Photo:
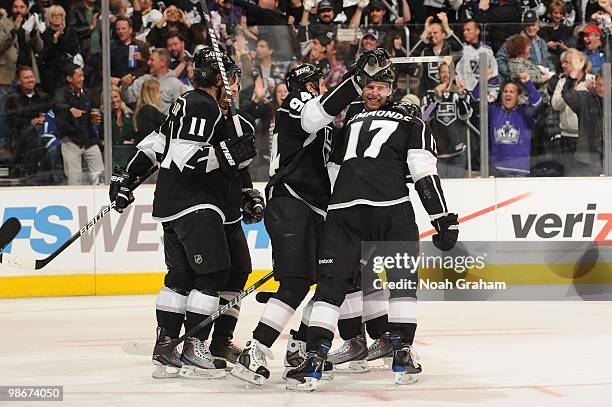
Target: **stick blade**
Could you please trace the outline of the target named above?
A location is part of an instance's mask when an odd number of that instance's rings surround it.
[[[4,249],[4,247],[10,243],[17,235],[21,229],[21,223],[17,218],[11,217],[4,222],[0,228],[0,250]]]

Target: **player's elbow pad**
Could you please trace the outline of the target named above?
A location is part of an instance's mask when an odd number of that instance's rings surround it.
[[[126,171],[132,175],[139,176],[143,175],[153,166],[157,165],[157,163],[152,161],[148,154],[141,150],[138,150],[128,163],[126,167]]]
[[[433,218],[447,213],[448,211],[441,185],[440,178],[436,175],[430,175],[419,179],[415,183],[415,188],[427,213]]]

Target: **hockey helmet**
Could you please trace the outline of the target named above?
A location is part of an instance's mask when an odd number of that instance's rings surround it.
[[[312,83],[318,90],[319,79],[323,77],[323,72],[317,67],[309,63],[305,63],[293,67],[287,74],[285,80],[286,85],[289,92],[307,91],[306,87],[307,83]]]
[[[238,76],[242,73],[232,58],[225,54],[220,52],[215,52],[212,47],[206,46],[196,52],[193,58],[193,66],[194,76],[193,81],[195,86],[215,86],[216,82],[215,78],[216,74],[220,73],[219,61],[222,61],[226,72],[229,78]]]

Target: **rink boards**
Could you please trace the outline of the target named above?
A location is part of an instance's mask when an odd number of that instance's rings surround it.
[[[577,275],[575,271],[576,258],[567,255],[562,243],[581,242],[604,249],[612,245],[612,178],[500,179],[446,180],[443,184],[449,209],[460,214],[460,239],[467,241],[492,242],[503,255],[495,264],[487,264],[486,273],[488,278],[498,277],[512,284],[565,284],[569,283],[612,284],[612,256],[603,250],[587,273]],[[160,224],[151,219],[154,185],[143,185],[135,192],[136,202],[120,215],[114,211],[108,215],[89,233],[74,244],[46,267],[37,271],[20,269],[0,264],[0,297],[9,297],[156,293],[162,284],[165,269]],[[4,221],[11,216],[19,218],[23,227],[16,240],[4,251],[22,256],[45,258],[97,213],[108,200],[107,187],[17,187],[3,189],[0,205],[0,215]],[[271,252],[270,241],[262,222],[255,225],[243,225],[251,252],[254,272],[251,281],[260,277],[271,268]],[[426,213],[413,192],[413,202],[422,239],[430,240],[433,232]],[[527,243],[519,249],[506,243]],[[559,247],[551,249],[550,242],[559,243]],[[470,278],[477,278],[480,273],[474,272]],[[274,288],[273,282],[263,288]],[[260,190],[265,184],[257,184]]]

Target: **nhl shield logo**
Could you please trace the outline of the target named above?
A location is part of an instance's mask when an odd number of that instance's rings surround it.
[[[201,254],[198,254],[194,255],[194,262],[197,264],[202,264],[203,260],[203,258]]]

